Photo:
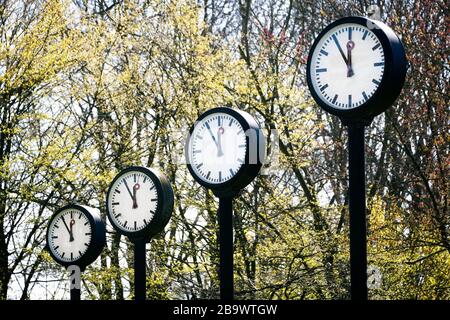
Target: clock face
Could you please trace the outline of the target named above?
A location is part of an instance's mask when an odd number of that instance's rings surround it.
[[[210,184],[221,184],[233,178],[245,162],[247,150],[246,140],[246,135],[240,122],[235,118],[227,113],[217,112],[209,115],[197,122],[191,134],[188,147],[188,160],[195,175],[203,181]]]
[[[86,215],[82,211],[72,208],[61,211],[55,216],[49,225],[48,240],[49,247],[54,256],[64,262],[72,262],[81,258],[86,252],[91,244],[92,234],[92,226]]]
[[[126,172],[116,178],[109,191],[107,202],[109,216],[113,224],[119,229],[126,232],[135,232],[140,231],[150,224],[154,217],[158,206],[158,193],[154,182],[151,177],[143,172],[137,170]]]
[[[385,67],[385,57],[383,47],[376,35],[369,29],[362,25],[354,23],[344,23],[336,26],[324,34],[318,41],[313,51],[310,63],[309,74],[315,93],[325,104],[335,109],[346,110],[358,107],[366,103],[374,94],[381,83]]]

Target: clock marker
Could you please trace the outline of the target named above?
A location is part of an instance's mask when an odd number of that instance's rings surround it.
[[[328,52],[322,49],[321,51],[320,49],[320,53],[326,56],[328,56]]]
[[[319,68],[321,69],[316,69],[316,72],[319,73],[323,72],[327,72],[327,68]]]
[[[375,79],[372,79],[372,81],[374,84],[378,85],[381,83]]]
[[[349,27],[348,30],[348,40],[352,40],[352,27]]]
[[[364,100],[368,100],[368,98],[364,90],[362,93],[362,94],[364,98]]]
[[[379,43],[377,44],[373,47],[372,48],[373,51],[379,48],[381,44]]]
[[[206,179],[209,179],[211,172],[212,171],[208,171],[207,176],[206,174]]]
[[[326,84],[320,88],[320,91],[324,91],[328,86],[328,84]]]
[[[348,95],[348,107],[351,108],[352,106],[352,95]]]
[[[338,93],[337,95],[336,93],[332,101],[333,105],[335,103],[338,97]]]
[[[365,30],[364,34],[362,38],[362,40],[365,40],[368,34],[368,30]]]
[[[378,63],[374,63],[374,65],[375,67],[380,66],[384,66],[384,63],[382,62],[376,62]]]
[[[112,203],[112,205],[119,205],[121,203],[117,202],[113,202],[115,203]]]

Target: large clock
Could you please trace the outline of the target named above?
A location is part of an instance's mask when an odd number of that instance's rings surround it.
[[[381,113],[396,100],[404,84],[406,72],[406,60],[403,45],[395,33],[387,26],[381,22],[362,17],[347,17],[338,20],[327,26],[317,37],[310,51],[307,66],[307,82],[312,95],[315,100],[322,108],[344,120],[370,120],[375,116]]]
[[[218,196],[233,196],[250,183],[257,175],[264,160],[265,140],[260,127],[254,118],[246,112],[226,107],[217,107],[209,110],[202,114],[191,128],[185,150],[187,166],[191,174],[198,183],[214,192]]]
[[[85,206],[75,204],[71,204],[60,209],[51,217],[48,227],[46,237],[48,250],[53,259],[63,266],[67,267],[71,265],[76,265],[83,269],[92,262],[94,262],[101,252],[106,242],[105,230],[105,226],[99,215],[98,210]]]
[[[172,188],[165,175],[157,170],[138,166],[132,166],[121,171],[113,180],[109,188],[107,195],[107,201],[106,205],[108,218],[115,229],[120,233],[134,239],[144,238],[148,241],[154,235],[162,231],[168,222],[172,214],[174,199]]]

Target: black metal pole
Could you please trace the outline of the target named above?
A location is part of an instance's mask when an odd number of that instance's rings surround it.
[[[79,289],[70,289],[70,300],[73,301],[77,301],[81,300],[81,290]]]
[[[143,239],[138,239],[134,241],[134,269],[135,274],[134,277],[135,300],[143,301],[146,297],[146,241]]]
[[[225,300],[233,300],[234,291],[233,278],[233,226],[232,197],[221,197],[219,200],[219,207],[218,211],[219,221],[219,235],[220,257],[219,275],[220,281],[220,299]]]
[[[351,275],[351,300],[367,300],[367,254],[366,231],[366,214],[365,191],[365,162],[364,139],[364,125],[360,124],[349,124],[348,129],[349,175],[349,202],[350,224],[350,253]]]

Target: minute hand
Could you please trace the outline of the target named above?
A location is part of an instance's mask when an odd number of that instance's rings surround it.
[[[133,200],[134,202],[134,197],[125,179],[123,180],[127,190],[130,196]]]
[[[344,53],[335,35],[332,35],[332,37],[341,55],[343,59],[346,64],[347,65],[348,65],[348,61],[347,58]]]

